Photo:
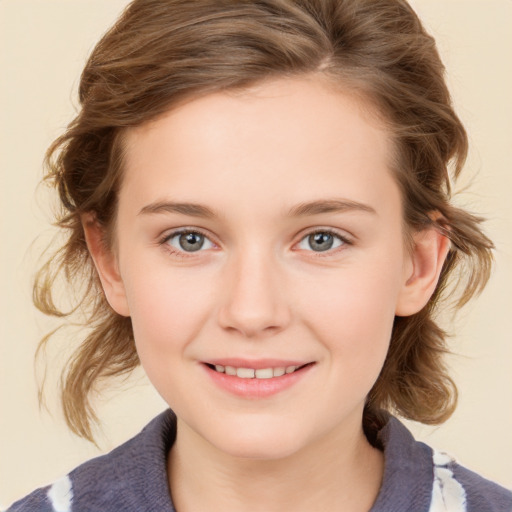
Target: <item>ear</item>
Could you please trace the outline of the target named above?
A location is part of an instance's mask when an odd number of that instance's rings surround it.
[[[413,250],[408,256],[408,262],[403,285],[398,298],[395,314],[399,316],[409,316],[418,312],[427,304],[437,285],[442,268],[450,247],[450,240],[433,226],[418,232],[413,235]]]
[[[87,213],[82,215],[81,219],[87,245],[90,254],[92,258],[97,271],[107,300],[111,307],[119,314],[123,316],[130,316],[124,285],[119,271],[117,258],[113,250],[107,247],[104,241],[104,229],[100,226],[93,213]]]

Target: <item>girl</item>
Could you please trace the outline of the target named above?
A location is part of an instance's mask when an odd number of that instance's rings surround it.
[[[462,305],[484,286],[490,272],[492,243],[479,229],[479,219],[450,204],[449,163],[458,177],[467,151],[467,135],[452,108],[436,48],[411,8],[402,0],[194,1],[135,0],[95,48],[84,70],[80,85],[81,112],[49,150],[50,177],[57,187],[63,210],[58,224],[69,234],[64,248],[40,272],[35,289],[36,304],[48,314],[60,315],[52,300],[54,266],[85,287],[80,303],[90,329],[66,370],[63,391],[64,411],[71,430],[91,440],[94,415],[88,396],[100,379],[130,371],[140,363],[169,408],[133,439],[107,455],[84,464],[59,481],[14,504],[10,510],[159,510],[196,511],[237,510],[472,511],[512,509],[512,494],[416,441],[391,413],[430,424],[442,423],[454,410],[457,392],[443,365],[444,335],[433,316],[458,265],[467,265],[457,305]]]

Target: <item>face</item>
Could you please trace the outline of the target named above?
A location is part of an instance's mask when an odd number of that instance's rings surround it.
[[[389,168],[391,146],[388,135],[363,104],[313,78],[275,80],[242,92],[212,94],[186,103],[157,120],[128,132],[125,174],[120,194],[117,227],[118,294],[108,299],[118,312],[131,316],[138,353],[151,382],[178,416],[182,428],[209,446],[231,455],[260,458],[280,458],[311,447],[332,436],[344,437],[360,431],[363,404],[384,363],[394,318],[411,266],[403,240],[401,195]]]

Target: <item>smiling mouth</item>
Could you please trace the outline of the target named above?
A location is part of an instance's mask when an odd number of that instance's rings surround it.
[[[216,372],[244,379],[270,379],[287,375],[294,373],[314,364],[313,362],[298,366],[274,367],[256,369],[252,368],[217,365],[206,363],[209,368],[216,371]]]

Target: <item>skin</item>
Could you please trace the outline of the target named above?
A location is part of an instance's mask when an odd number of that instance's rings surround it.
[[[169,478],[177,511],[256,510],[369,510],[378,493],[383,474],[383,454],[368,443],[361,427],[364,402],[385,361],[395,315],[411,315],[424,306],[435,288],[449,242],[434,230],[413,234],[414,250],[405,249],[400,192],[388,165],[392,148],[390,137],[364,102],[333,88],[317,76],[269,81],[238,93],[219,92],[189,101],[157,120],[131,130],[127,136],[124,180],[120,191],[115,250],[106,250],[100,242],[101,233],[91,214],[83,216],[86,237],[109,302],[119,314],[131,316],[139,358],[151,382],[178,416],[178,436],[168,458]],[[314,363],[306,374],[288,389],[263,399],[239,397],[216,386],[202,363],[224,357],[287,359]],[[186,253],[173,231],[192,227],[206,236],[202,249]],[[349,203],[339,210],[290,215],[290,211],[305,203],[334,200]],[[310,233],[335,231],[332,249],[321,250],[311,245]],[[162,203],[195,203],[211,209],[212,216],[197,216],[197,211],[162,207]]]

